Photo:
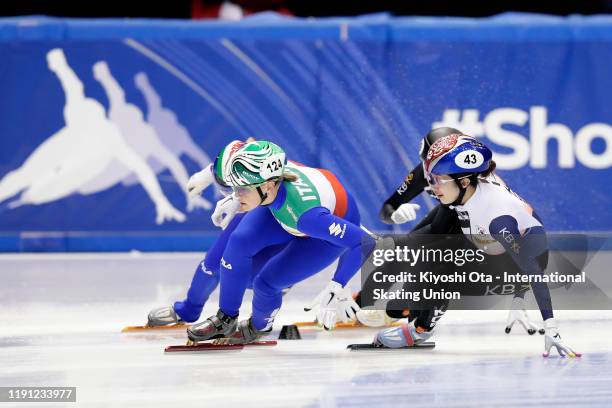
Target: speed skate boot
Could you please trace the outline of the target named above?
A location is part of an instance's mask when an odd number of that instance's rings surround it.
[[[176,313],[173,306],[168,306],[164,307],[160,307],[152,310],[148,315],[148,321],[147,326],[152,327],[164,326],[168,325],[184,323]]]
[[[241,321],[238,325],[237,331],[231,338],[227,339],[229,344],[245,344],[254,342],[265,336],[273,331],[271,327],[267,330],[259,330],[254,327],[252,322],[252,318],[248,318],[250,319]]]
[[[414,322],[405,324],[395,327],[388,328],[381,331],[375,336],[373,344],[382,347],[391,348],[414,347],[428,340],[433,334],[433,329],[428,331],[420,327],[415,326]]]
[[[187,334],[190,341],[195,343],[208,340],[226,337],[230,337],[236,330],[237,324],[237,316],[233,317],[227,315],[219,309],[217,314],[210,317],[200,323],[194,325],[187,329]]]

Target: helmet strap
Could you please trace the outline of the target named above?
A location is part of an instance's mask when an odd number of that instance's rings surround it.
[[[262,191],[260,186],[259,185],[256,189],[258,193],[261,200],[259,205],[264,205],[262,204],[268,197],[268,193],[265,193]],[[280,178],[266,180],[269,181],[274,181],[276,187],[277,186],[278,186],[282,180],[282,178],[278,177]]]
[[[455,181],[458,186],[460,190],[459,194],[456,200],[449,204],[449,205],[454,206],[461,205],[464,197],[467,191],[467,187],[463,187],[459,180],[455,180]]]
[[[457,199],[452,202],[453,203],[447,204],[450,206],[454,206],[461,205],[464,197],[467,191],[468,187],[473,184],[473,175],[471,175],[466,179],[470,180],[470,184],[468,184],[468,186],[464,187],[461,182],[464,179],[459,177],[461,177],[461,175],[452,175],[453,178],[460,191],[458,196]]]
[[[258,204],[261,204],[267,199],[268,195],[268,194],[263,192],[261,188],[261,186],[257,186],[256,189],[257,193],[258,192],[260,199],[260,203]]]

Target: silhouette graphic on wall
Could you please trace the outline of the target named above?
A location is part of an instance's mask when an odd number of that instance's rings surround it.
[[[192,139],[186,128],[178,122],[176,114],[172,111],[163,107],[161,98],[151,84],[145,72],[140,72],[134,76],[135,85],[140,90],[144,97],[147,105],[147,113],[146,118],[149,124],[155,128],[159,137],[167,148],[177,157],[184,155],[196,162],[200,168],[205,168],[211,161],[209,157]]]
[[[188,174],[180,160],[163,144],[154,128],[144,120],[144,116],[141,110],[133,104],[127,102],[124,91],[114,77],[105,61],[100,61],[93,65],[94,78],[99,81],[106,93],[109,101],[109,119],[118,126],[126,142],[146,161],[155,163],[169,169],[173,177],[179,185],[185,196],[188,211],[198,208],[210,209],[212,204],[200,196],[190,199],[185,188],[188,180]],[[101,191],[129,177],[131,171],[117,162],[95,179],[86,185],[81,187],[80,192],[87,193]]]
[[[84,188],[112,166],[119,163],[135,174],[155,205],[156,213],[156,223],[160,224],[167,220],[184,221],[186,216],[172,206],[163,193],[153,172],[142,158],[125,141],[118,127],[106,118],[105,109],[98,101],[85,96],[83,84],[68,64],[62,49],[53,49],[47,53],[48,68],[57,75],[65,94],[66,103],[63,110],[65,126],[47,139],[33,151],[20,167],[6,174],[0,181],[0,203],[20,193],[19,197],[9,203],[9,209],[28,204],[43,204],[57,200],[78,192],[88,194]]]

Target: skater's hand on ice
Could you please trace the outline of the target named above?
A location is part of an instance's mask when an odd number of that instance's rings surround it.
[[[564,344],[559,333],[558,328],[553,317],[545,321],[545,351],[543,355],[544,357],[548,357],[550,354],[550,349],[554,346],[561,357],[581,357],[581,354],[573,351],[570,347]]]
[[[518,322],[526,331],[530,336],[536,333],[537,330],[542,336],[545,332],[544,329],[537,326],[534,322],[529,319],[527,312],[524,307],[524,299],[517,296],[513,298],[512,305],[511,309],[509,311],[505,331],[505,332],[509,334],[514,324]]]
[[[214,225],[223,229],[225,229],[230,222],[234,217],[240,207],[240,202],[234,193],[217,202],[215,210],[212,215],[211,219]]]
[[[339,317],[344,323],[356,318],[356,314],[360,309],[352,297],[351,291],[347,288],[343,288],[341,284],[332,280],[324,290],[317,295],[310,305],[304,308],[305,312],[315,309],[317,322],[322,325],[325,330],[333,330]]]
[[[214,180],[214,176],[212,172],[212,164],[209,164],[206,168],[192,175],[189,180],[186,187],[190,197],[194,197],[200,195],[202,191],[212,184]]]

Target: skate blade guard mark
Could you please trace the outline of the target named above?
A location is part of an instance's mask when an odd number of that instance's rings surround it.
[[[368,326],[366,326],[358,322],[352,322],[348,323],[340,322],[336,324],[335,329],[348,329],[367,328],[371,328]],[[292,324],[298,327],[322,327],[318,322],[314,321],[300,321],[292,323]],[[402,323],[395,322],[386,327],[398,326]]]
[[[210,342],[205,343],[201,343],[193,345],[175,345],[167,346],[164,351],[167,353],[172,352],[194,352],[211,351],[234,350],[240,350],[245,347],[258,346],[273,346],[277,345],[277,341],[273,340],[267,341],[258,341],[250,343],[244,344],[218,344]]]
[[[123,333],[129,332],[148,331],[159,331],[170,330],[187,329],[191,325],[183,323],[175,324],[161,326],[146,326],[148,325],[140,326],[128,326],[124,327],[121,331]]]
[[[349,344],[347,347],[348,350],[353,351],[393,351],[416,350],[420,349],[422,350],[427,349],[431,349],[435,348],[435,342],[424,342],[417,345],[398,348],[391,348],[380,345],[370,344],[372,343],[356,344]]]

